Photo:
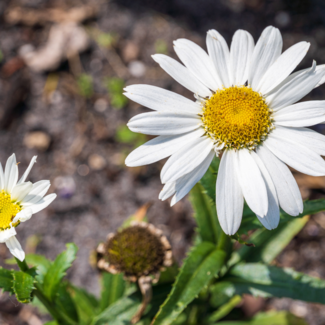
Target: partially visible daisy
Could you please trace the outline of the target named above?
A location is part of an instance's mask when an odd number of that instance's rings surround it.
[[[131,131],[158,136],[135,150],[126,158],[127,166],[137,166],[149,164],[170,156],[161,172],[161,181],[165,185],[159,197],[163,201],[172,195],[172,205],[184,197],[206,172],[215,154],[222,157],[216,187],[217,212],[222,229],[229,235],[236,233],[241,223],[244,200],[267,229],[275,229],[279,222],[279,206],[290,215],[295,216],[303,211],[303,203],[299,189],[286,164],[303,173],[315,176],[325,175],[325,163],[320,155],[325,155],[325,137],[305,127],[311,126],[325,121],[325,101],[310,101],[294,104],[316,87],[324,83],[325,65],[316,66],[315,61],[311,67],[291,74],[307,53],[310,44],[306,42],[297,43],[282,53],[282,38],[279,29],[269,26],[263,32],[255,46],[252,36],[246,31],[239,30],[234,34],[230,49],[222,36],[216,30],[210,30],[207,34],[207,44],[208,54],[196,44],[186,39],[179,39],[174,42],[174,48],[183,65],[170,57],[160,54],[153,55],[153,59],[178,82],[193,92],[197,101],[192,101],[170,91],[148,85],[133,85],[125,88],[125,96],[156,111],[135,116],[127,123]]]
[[[33,157],[28,167],[18,182],[18,166],[16,160],[15,153],[8,158],[4,173],[0,162],[0,243],[5,243],[13,255],[20,260],[23,261],[25,257],[25,254],[19,242],[16,237],[16,227],[22,222],[24,222],[30,219],[32,215],[44,209],[56,198],[56,194],[51,194],[44,197],[50,186],[50,182],[48,180],[44,180],[33,183],[25,181],[31,169],[36,161],[36,156]]]

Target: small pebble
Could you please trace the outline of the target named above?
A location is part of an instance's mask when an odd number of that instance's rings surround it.
[[[107,109],[108,105],[107,99],[106,101],[104,98],[100,98],[99,100],[98,98],[94,104],[94,109],[98,112],[103,112]]]
[[[78,174],[81,176],[85,176],[89,174],[89,167],[87,165],[83,164],[81,165],[79,165],[77,169]]]
[[[88,163],[91,169],[96,170],[101,170],[106,166],[106,162],[104,158],[101,156],[97,154],[91,154],[88,159]]]
[[[43,151],[47,150],[50,144],[51,140],[50,136],[46,133],[42,131],[34,131],[25,135],[24,142],[24,143],[27,148],[41,150],[39,151]]]
[[[146,71],[146,66],[140,61],[133,61],[129,64],[128,68],[131,75],[137,78],[143,77]]]

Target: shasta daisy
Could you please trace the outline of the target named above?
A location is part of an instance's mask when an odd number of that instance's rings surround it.
[[[31,169],[36,161],[36,156],[33,157],[27,169],[20,179],[18,181],[18,166],[16,160],[15,153],[8,158],[4,172],[0,162],[0,243],[5,243],[13,255],[20,260],[23,261],[25,257],[25,254],[19,242],[16,237],[16,227],[22,222],[24,222],[30,219],[32,215],[44,209],[56,198],[56,194],[51,194],[44,197],[50,186],[50,182],[46,180],[39,181],[33,184],[25,181]]]
[[[325,101],[308,101],[296,103],[316,87],[325,81],[325,65],[317,66],[314,61],[310,68],[292,73],[307,53],[310,44],[306,42],[297,43],[282,53],[282,38],[278,29],[270,26],[264,30],[255,46],[252,36],[246,31],[238,30],[234,35],[229,49],[225,40],[216,30],[208,31],[206,40],[208,53],[191,41],[184,39],[179,39],[174,42],[174,48],[183,65],[170,57],[160,54],[153,55],[153,59],[169,74],[182,85],[194,93],[195,102],[173,92],[149,85],[133,85],[125,88],[125,95],[132,100],[155,111],[137,115],[129,121],[128,126],[132,131],[158,136],[133,151],[126,159],[127,166],[139,166],[152,163],[170,156],[161,172],[161,181],[165,185],[158,198],[164,200],[173,195],[171,205],[181,200],[203,176],[215,155],[221,156],[221,160],[216,187],[216,202],[219,221],[222,228],[229,235],[236,233],[241,223],[244,200],[267,229],[275,229],[279,222],[279,207],[294,217],[303,211],[303,204],[299,188],[287,165],[305,174],[316,176],[325,175],[325,163],[321,156],[325,154],[325,137],[306,127],[325,122]]]

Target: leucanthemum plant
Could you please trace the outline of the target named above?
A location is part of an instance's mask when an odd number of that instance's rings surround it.
[[[287,165],[303,173],[314,176],[325,175],[325,163],[321,156],[325,154],[325,137],[306,127],[325,122],[325,101],[313,101],[297,102],[325,81],[325,66],[316,66],[315,61],[310,68],[292,73],[307,53],[310,44],[306,42],[297,43],[282,53],[282,38],[278,29],[270,26],[264,30],[255,46],[252,36],[246,31],[238,30],[234,35],[229,49],[225,40],[216,30],[209,30],[206,41],[208,53],[191,41],[184,39],[179,39],[174,42],[174,50],[184,65],[169,57],[161,54],[153,55],[153,59],[169,74],[182,85],[194,93],[195,100],[190,100],[173,92],[149,85],[132,85],[125,88],[125,95],[132,100],[157,112],[138,114],[129,121],[128,126],[132,131],[158,136],[135,150],[126,158],[126,165],[132,167],[150,164],[170,156],[161,172],[161,180],[164,186],[158,198],[164,200],[172,196],[171,206],[182,199],[205,174],[215,156],[221,157],[221,161],[216,186],[216,208],[220,224],[225,234],[234,235],[240,227],[243,212],[244,200],[265,227],[271,230],[278,226],[280,218],[279,206],[291,216],[296,216],[303,211],[303,202],[297,185]]]
[[[12,254],[21,261],[23,261],[25,257],[25,253],[16,237],[16,228],[20,223],[28,221],[32,216],[34,214],[44,209],[56,198],[56,194],[50,194],[44,197],[50,186],[50,182],[46,180],[39,181],[34,184],[26,180],[33,166],[36,162],[36,156],[33,157],[28,167],[19,180],[18,179],[18,166],[15,154],[13,154],[8,158],[4,172],[0,162],[0,243],[6,243],[7,246]]]
[[[302,201],[298,187],[287,165],[307,174],[317,176],[325,174],[325,164],[321,156],[325,154],[325,137],[305,127],[325,122],[325,101],[297,102],[313,89],[324,82],[325,66],[316,66],[292,73],[307,52],[309,44],[302,41],[282,53],[282,38],[277,28],[267,27],[256,44],[248,32],[240,30],[235,33],[230,49],[220,34],[212,29],[207,36],[208,54],[192,42],[183,39],[175,41],[175,50],[184,65],[175,60],[161,54],[152,56],[171,76],[194,93],[195,99],[190,100],[172,92],[148,85],[134,85],[126,88],[126,96],[156,111],[135,116],[128,124],[131,130],[158,136],[132,152],[126,161],[129,166],[145,165],[170,156],[161,173],[161,179],[165,185],[159,197],[164,200],[172,196],[171,205],[175,204],[191,190],[190,199],[196,224],[191,247],[187,250],[185,258],[178,263],[172,259],[172,250],[178,258],[180,249],[172,245],[189,234],[175,235],[179,232],[164,225],[147,224],[147,211],[153,202],[145,204],[126,220],[115,233],[110,233],[103,243],[97,238],[99,246],[90,259],[98,272],[100,295],[96,296],[71,283],[64,275],[77,256],[77,246],[72,243],[52,261],[39,254],[24,254],[15,238],[17,226],[46,206],[55,198],[55,193],[44,197],[49,185],[49,181],[26,182],[26,178],[37,157],[32,158],[30,166],[18,182],[18,169],[14,155],[9,158],[4,173],[0,170],[0,239],[5,241],[16,258],[4,262],[19,265],[20,271],[0,268],[0,288],[16,296],[18,302],[42,304],[54,320],[47,324],[56,325],[177,325],[199,324],[204,325],[246,325],[251,324],[308,325],[303,319],[283,310],[262,312],[249,319],[236,309],[246,294],[267,298],[287,298],[325,304],[325,280],[278,266],[275,259],[304,227],[311,215],[325,210],[325,199]],[[170,234],[171,244],[159,228]],[[80,261],[75,267],[85,267]]]

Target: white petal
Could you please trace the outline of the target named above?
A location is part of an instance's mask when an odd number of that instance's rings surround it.
[[[12,154],[8,159],[6,163],[5,172],[5,190],[10,193],[13,187],[17,184],[18,176],[18,166],[17,166],[15,154]]]
[[[282,162],[264,146],[259,146],[257,149],[257,153],[263,162],[269,173],[272,179],[274,185],[276,189],[278,199],[281,207],[284,211],[293,216],[296,216],[303,211],[303,204],[300,192],[297,184],[292,174],[286,165]]]
[[[32,211],[33,215],[34,214],[42,210],[48,206],[49,204],[53,202],[53,201],[57,196],[57,195],[53,193],[49,195],[48,195],[40,200],[38,203],[30,207]]]
[[[165,184],[162,190],[159,195],[159,199],[163,201],[167,199],[171,196],[175,194],[176,190],[176,183],[174,180],[173,182],[169,182]]]
[[[275,125],[278,125],[294,127],[300,127],[316,125],[325,121],[325,101],[307,101],[288,106],[274,112]]]
[[[206,42],[209,55],[213,62],[220,79],[224,87],[231,87],[231,82],[229,76],[229,71],[228,71],[230,55],[228,46],[224,38],[215,30],[209,30],[207,34]]]
[[[306,68],[308,69],[303,69],[296,72],[292,74],[288,77],[289,81],[291,78],[297,77],[296,76],[305,72],[309,70],[311,68]],[[322,65],[317,65],[316,68],[316,72],[319,73],[325,69],[325,65],[324,64]],[[320,80],[315,86],[315,88],[319,87],[321,85],[325,82],[325,75],[323,75],[323,76]],[[270,92],[272,93],[275,91],[273,90]],[[285,79],[284,82],[286,81]]]
[[[301,145],[310,149],[317,153],[317,154],[325,156],[325,136],[316,132],[316,131],[306,128],[298,128],[292,127],[288,128],[282,127],[282,129],[286,129],[286,135],[287,139],[293,141],[297,142]],[[277,128],[279,131],[281,128],[279,125]]]
[[[269,92],[277,86],[284,80],[288,77],[301,61],[305,56],[311,44],[303,41],[292,46],[283,53],[269,68],[262,78],[256,90],[257,91],[265,94]]]
[[[199,104],[171,91],[166,90],[159,87],[148,85],[132,85],[126,87],[124,95],[130,99],[142,105],[154,110],[162,112],[184,113],[189,114],[199,114],[202,110]]]
[[[165,55],[161,54],[156,54],[151,56],[161,67],[163,69],[173,78],[179,83],[194,93],[199,95],[202,97],[208,97],[212,94],[210,90],[191,73],[188,69],[177,61]]]
[[[202,138],[195,139],[186,144],[182,149],[177,152],[168,159],[161,172],[161,179],[162,183],[165,183],[174,181],[180,177],[190,172],[200,164],[204,161],[211,151],[213,147],[213,143],[210,138],[204,137],[200,137]]]
[[[269,94],[266,97],[266,101],[272,109],[277,110],[292,104],[298,101],[306,95],[313,89],[323,76],[325,72],[325,68],[316,70],[316,65],[315,60],[311,68],[300,73],[296,73],[291,75],[287,78],[277,87]]]
[[[149,112],[136,115],[129,121],[127,125],[131,131],[145,134],[154,135],[170,135],[186,133],[193,130],[197,129],[202,123],[198,116],[182,113],[183,114],[178,114],[170,112],[169,113],[165,112],[164,113],[156,112]]]
[[[31,208],[26,208],[24,209],[17,214],[13,220],[14,223],[18,221],[23,222],[24,222],[28,220],[32,217],[33,212]]]
[[[189,70],[205,85],[212,90],[216,90],[222,88],[222,84],[216,72],[215,68],[211,59],[205,51],[195,43],[185,39],[179,39],[174,42],[174,47],[175,51],[180,59]]]
[[[259,157],[255,152],[251,152],[251,154],[258,166],[261,173],[266,186],[268,199],[268,209],[267,213],[264,217],[257,215],[258,218],[265,228],[269,230],[275,229],[279,225],[280,216],[279,205],[276,190],[270,175],[262,161]]]
[[[5,179],[2,165],[0,162],[0,190],[3,190],[5,186]]]
[[[232,150],[226,150],[223,154],[220,165],[216,185],[216,199],[217,211],[219,222],[224,232],[229,235],[235,234],[239,228],[241,223],[243,210],[244,199],[238,180],[237,172],[235,168],[236,153]]]
[[[21,203],[22,206],[29,206],[38,202],[42,199],[48,190],[50,186],[50,181],[46,180],[41,180],[43,181],[39,181],[33,184],[32,190],[29,193],[23,200]]]
[[[297,170],[303,173],[313,176],[321,176],[325,175],[325,162],[320,156],[312,150],[307,147],[300,144],[290,132],[290,128],[277,127],[273,132],[269,134],[263,145],[267,147],[276,156],[285,163]]]
[[[242,30],[238,30],[234,35],[232,40],[230,52],[230,71],[231,81],[233,85],[244,85],[248,78],[248,74],[252,56],[254,48],[254,40],[250,33],[246,31]]]
[[[3,230],[0,231],[0,243],[4,243],[5,242],[11,237],[16,235],[16,231],[15,227],[13,227]]]
[[[132,167],[140,166],[150,164],[165,158],[173,154],[178,150],[182,148],[187,142],[193,139],[201,137],[205,132],[203,128],[198,129],[185,134],[169,136],[159,136],[147,142],[141,146],[130,153],[125,162],[127,166]]]
[[[278,29],[273,27],[274,26],[270,26],[265,28],[260,37],[253,51],[252,58],[248,80],[248,84],[255,90],[258,86],[261,80],[268,69],[273,63],[277,60],[281,53],[283,44],[281,35]]]
[[[30,182],[24,182],[26,183],[17,184],[12,190],[11,196],[12,200],[20,202],[21,201],[26,197],[32,189],[33,188],[33,184]]]
[[[189,192],[198,181],[203,177],[210,165],[215,155],[215,154],[214,150],[212,150],[203,162],[192,171],[191,172],[176,180],[175,183],[176,194],[174,196],[171,201],[171,206],[172,206],[182,199],[183,197],[189,193]]]
[[[323,75],[323,77],[321,79],[315,87],[315,88],[320,86],[321,85],[325,82],[325,75]],[[325,65],[318,65],[316,68],[317,71],[319,69],[320,70],[324,69]]]
[[[19,242],[15,236],[11,236],[6,242],[6,244],[12,255],[14,256],[21,261],[24,261],[25,257],[25,254]]]
[[[30,163],[28,167],[18,182],[18,184],[22,184],[21,183],[25,182],[25,181],[31,170],[33,166],[36,162],[37,156],[33,156],[33,158],[32,158]]]
[[[238,177],[242,192],[246,201],[248,205],[254,213],[261,216],[265,216],[268,210],[268,206],[267,193],[266,186],[258,166],[250,153],[247,149],[241,149],[243,150],[238,150],[235,154],[237,158],[236,161],[237,165]]]

